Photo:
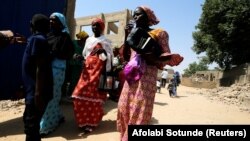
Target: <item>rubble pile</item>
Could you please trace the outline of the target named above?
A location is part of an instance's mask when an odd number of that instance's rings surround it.
[[[1,100],[0,103],[0,111],[7,111],[12,108],[14,108],[19,109],[20,107],[25,105],[24,99],[19,99],[21,100]]]
[[[250,85],[249,83],[246,83],[242,84],[236,84],[232,85],[229,87],[221,87],[212,89],[208,89],[205,91],[201,91],[202,94],[204,94],[210,98],[208,99],[214,100],[218,100],[223,102],[227,104],[233,104],[239,106],[243,110],[248,110],[250,113]]]

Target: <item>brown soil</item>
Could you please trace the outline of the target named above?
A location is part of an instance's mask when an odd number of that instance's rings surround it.
[[[223,99],[217,98],[209,93],[212,90],[191,88],[192,87],[178,86],[178,97],[170,98],[166,89],[162,89],[162,93],[157,93],[156,96],[153,115],[152,124],[250,124],[250,113],[248,109],[242,107],[241,105],[232,103],[224,102]],[[105,140],[106,141],[115,141],[119,140],[119,134],[116,129],[116,125],[117,103],[109,100],[105,104],[105,108],[106,114],[103,118],[103,120],[97,129],[93,132],[89,134],[81,135],[82,132],[77,127],[75,123],[71,102],[63,102],[62,105],[66,119],[66,121],[57,128],[57,130],[45,138],[41,139],[44,141],[76,141],[84,139],[91,141]],[[22,116],[24,107],[22,99],[18,101],[0,101],[0,141],[21,141],[25,140],[25,136],[23,130]],[[217,92],[212,91],[213,93]]]

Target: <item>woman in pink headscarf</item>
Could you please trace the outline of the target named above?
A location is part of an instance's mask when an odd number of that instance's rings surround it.
[[[83,64],[83,69],[81,75],[72,95],[75,116],[78,127],[83,129],[85,133],[86,132],[91,132],[94,128],[98,126],[99,122],[101,121],[104,114],[103,105],[107,98],[107,93],[102,91],[98,91],[98,86],[101,73],[104,67],[106,67],[106,71],[111,71],[111,61],[113,58],[113,51],[111,47],[111,41],[106,38],[103,34],[104,29],[105,25],[102,19],[96,18],[98,19],[93,20],[92,25],[92,30],[94,34],[87,39],[82,54],[85,60]]]
[[[125,66],[125,72],[127,80],[125,81],[120,97],[118,104],[117,124],[117,128],[120,133],[120,141],[128,141],[128,125],[145,125],[150,124],[151,118],[152,118],[153,108],[156,90],[157,73],[158,69],[162,69],[166,65],[174,66],[179,64],[183,59],[179,54],[171,54],[168,42],[169,35],[165,30],[159,29],[153,29],[149,26],[155,25],[159,23],[159,21],[152,10],[145,6],[139,6],[134,10],[133,18],[136,24],[136,28],[140,28],[147,32],[156,42],[160,47],[162,53],[161,55],[164,59],[155,58],[154,54],[145,54],[137,52],[131,48],[131,53],[130,60],[127,65],[131,65],[135,64],[139,62],[140,65],[130,70],[134,70],[131,74],[127,72],[126,68],[130,68],[127,66]],[[129,46],[125,44],[125,49]]]

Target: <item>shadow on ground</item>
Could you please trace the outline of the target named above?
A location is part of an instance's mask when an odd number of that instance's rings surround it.
[[[22,117],[17,117],[19,118],[16,118],[3,122],[0,123],[0,137],[9,136],[11,135],[24,134],[23,128],[23,124]]]
[[[83,132],[82,130],[78,128],[75,119],[73,109],[73,103],[69,101],[67,102],[64,101],[62,105],[62,108],[64,112],[65,118],[65,122],[60,125],[54,132],[46,136],[45,138],[56,137],[61,137],[66,139],[67,140],[71,140],[85,138],[88,136],[92,135],[96,135],[111,132],[116,132],[116,120],[105,120],[105,119],[100,122],[99,126],[95,129],[93,133],[86,134],[82,134]],[[110,112],[113,109],[117,107],[117,103],[110,100],[108,100],[105,104],[104,106],[105,112],[106,113]]]

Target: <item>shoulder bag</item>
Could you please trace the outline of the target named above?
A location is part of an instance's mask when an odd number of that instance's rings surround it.
[[[133,28],[128,36],[126,40],[126,43],[134,50],[139,54],[145,54],[152,53],[157,57],[158,57],[162,54],[162,50],[158,43],[149,35],[147,31],[146,31],[141,28],[137,27],[138,28]]]
[[[106,65],[105,65],[103,70],[100,76],[99,80],[98,89],[101,91],[105,91],[109,92],[114,90],[115,88],[115,76],[113,72],[113,70],[112,68],[110,72],[107,72],[106,69]],[[112,62],[111,65],[112,67]]]

